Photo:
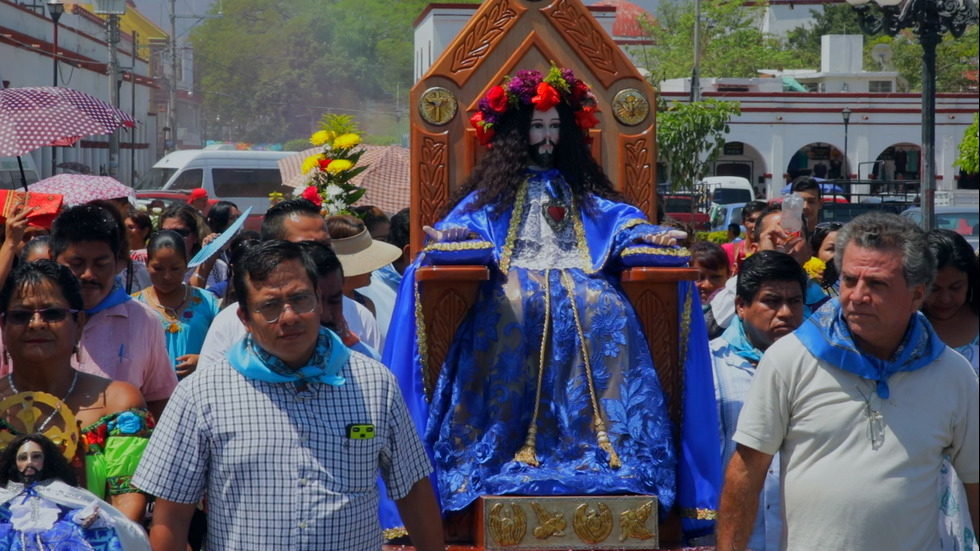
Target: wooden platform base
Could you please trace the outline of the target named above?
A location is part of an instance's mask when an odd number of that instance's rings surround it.
[[[484,496],[464,511],[449,515],[444,521],[444,536],[447,551],[579,551],[662,550],[710,551],[711,547],[682,547],[680,537],[672,537],[670,528],[661,536],[661,530],[679,523],[673,514],[664,524],[658,526],[657,500],[655,496],[632,495],[628,496]],[[414,551],[409,538],[402,538],[382,547],[386,551]]]

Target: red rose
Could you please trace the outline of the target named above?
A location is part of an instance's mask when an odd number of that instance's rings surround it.
[[[333,159],[328,159],[321,157],[318,162],[320,170],[322,171],[326,171],[327,166],[329,165],[332,160]]]
[[[495,134],[492,128],[487,129],[483,119],[483,113],[478,111],[470,119],[471,124],[476,131],[477,137],[480,144],[485,146],[489,144]]]
[[[542,111],[546,111],[558,104],[561,100],[559,93],[551,85],[546,82],[542,82],[538,84],[536,91],[537,95],[530,100],[537,110]]]
[[[595,108],[593,107],[583,107],[583,108],[575,112],[575,121],[578,127],[584,130],[587,130],[596,126],[600,121],[594,116]]]
[[[497,85],[490,90],[487,96],[488,103],[491,109],[500,114],[504,113],[508,108],[508,98],[505,90],[503,86]]]
[[[586,96],[589,92],[589,88],[584,82],[580,81],[576,81],[571,91],[571,96],[574,102],[581,102]]]
[[[302,194],[302,197],[312,202],[318,206],[321,206],[322,202],[322,199],[316,187],[314,186],[308,186]]]

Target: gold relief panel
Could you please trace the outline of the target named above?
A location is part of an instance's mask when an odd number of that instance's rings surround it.
[[[485,548],[489,550],[593,550],[599,548],[655,550],[659,544],[657,501],[655,496],[484,496],[482,502]]]

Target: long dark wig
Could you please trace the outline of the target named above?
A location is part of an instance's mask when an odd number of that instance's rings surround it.
[[[0,487],[5,486],[12,481],[21,482],[21,473],[17,470],[16,459],[19,448],[27,441],[36,442],[41,448],[44,455],[44,466],[37,474],[35,480],[40,482],[50,479],[57,479],[71,486],[77,486],[77,474],[54,443],[42,434],[36,433],[34,434],[20,435],[11,440],[0,456]]]
[[[514,204],[517,190],[525,178],[525,169],[530,163],[528,138],[534,106],[522,105],[517,109],[512,109],[494,127],[495,134],[489,149],[468,178],[449,201],[447,212],[456,206],[472,191],[478,191],[477,199],[467,208],[472,212],[489,205],[491,214],[496,217],[510,210]],[[594,196],[620,201],[624,201],[593,157],[582,130],[575,123],[574,112],[566,105],[560,102],[556,107],[560,118],[559,139],[555,148],[554,167],[560,170],[575,197],[587,212],[594,213]]]

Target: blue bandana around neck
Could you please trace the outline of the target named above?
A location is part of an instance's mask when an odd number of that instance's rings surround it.
[[[308,364],[296,370],[290,368],[281,360],[256,345],[249,334],[234,344],[226,354],[230,364],[245,377],[271,383],[286,383],[291,382],[299,386],[309,382],[322,383],[334,386],[342,386],[347,380],[338,374],[349,358],[350,352],[337,335],[328,329],[320,327],[316,346]]]
[[[745,334],[742,320],[736,314],[721,336],[729,345],[732,351],[739,356],[757,364],[761,359],[763,352],[752,345]]]
[[[890,360],[882,360],[865,353],[858,348],[845,322],[838,298],[834,298],[810,316],[795,333],[811,353],[819,359],[844,370],[876,382],[876,392],[883,399],[888,399],[890,392],[886,381],[892,374],[903,371],[914,371],[928,365],[941,355],[946,346],[938,337],[923,314],[919,312],[915,313],[901,343]]]
[[[107,309],[128,301],[132,299],[130,295],[126,293],[121,284],[116,282],[113,287],[112,291],[97,305],[90,309],[86,309],[85,313],[90,316]]]

